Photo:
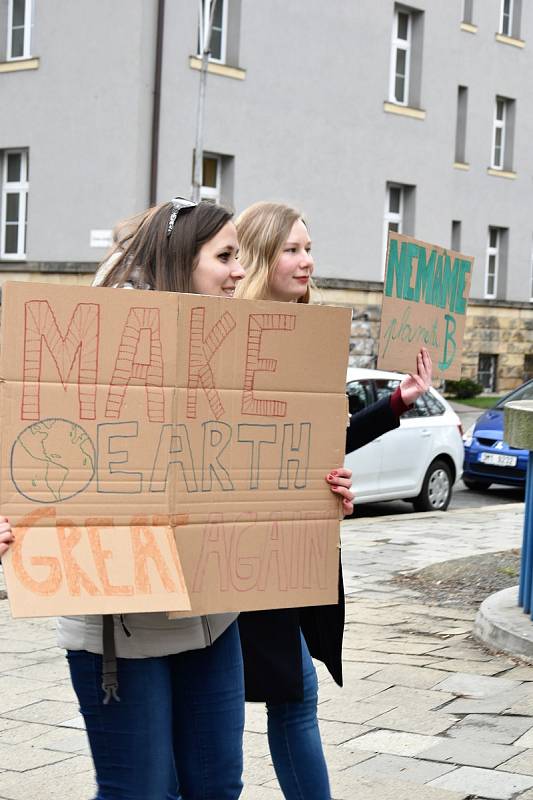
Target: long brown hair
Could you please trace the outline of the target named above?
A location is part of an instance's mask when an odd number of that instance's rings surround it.
[[[235,221],[239,242],[239,261],[246,272],[244,279],[237,284],[235,296],[247,299],[269,299],[271,280],[284,245],[295,222],[301,220],[305,223],[300,212],[294,208],[283,204],[270,202],[258,202],[246,209]],[[310,286],[297,302],[310,303]]]
[[[130,226],[125,226],[123,236],[119,235],[115,246],[105,259],[104,265],[112,264],[99,285],[108,287],[119,286],[130,283],[135,287],[165,291],[192,292],[192,275],[197,264],[199,252],[202,246],[216,235],[233,216],[229,211],[213,203],[203,202],[194,207],[181,209],[176,217],[172,233],[167,237],[167,230],[173,207],[171,201],[158,205],[138,215],[139,221],[137,228],[132,231]]]

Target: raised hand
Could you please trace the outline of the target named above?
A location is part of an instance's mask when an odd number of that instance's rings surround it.
[[[406,376],[400,384],[400,391],[403,402],[408,406],[415,402],[416,399],[423,394],[430,388],[432,380],[432,363],[430,355],[426,348],[422,348],[417,355],[417,374],[412,373]]]

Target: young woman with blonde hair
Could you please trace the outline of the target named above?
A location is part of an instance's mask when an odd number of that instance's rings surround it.
[[[324,662],[336,682],[342,686],[342,643],[344,623],[344,588],[341,567],[339,573],[339,598],[338,605],[244,613],[238,617],[244,660],[246,700],[266,702],[270,751],[281,788],[287,800],[330,800],[328,775],[317,720],[317,677],[311,656]],[[310,302],[314,264],[308,230],[300,211],[284,204],[260,202],[245,210],[236,221],[240,249],[239,260],[246,273],[236,290],[236,297],[306,303]],[[347,431],[346,452],[351,452],[399,425],[399,416],[429,387],[431,380],[431,359],[424,349],[417,357],[417,373],[406,377],[393,395],[352,416]],[[348,480],[342,469],[329,474],[328,481]]]

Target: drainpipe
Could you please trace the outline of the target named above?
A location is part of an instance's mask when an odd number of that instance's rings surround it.
[[[151,145],[150,181],[149,196],[149,205],[152,206],[156,204],[157,188],[158,158],[161,96],[162,59],[163,47],[165,0],[158,0],[157,17],[156,48],[153,101],[152,122]]]

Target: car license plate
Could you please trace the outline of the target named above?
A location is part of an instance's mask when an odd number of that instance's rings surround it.
[[[512,467],[516,466],[517,460],[517,456],[512,456],[494,453],[483,452],[479,456],[479,461],[485,464],[504,467]]]

